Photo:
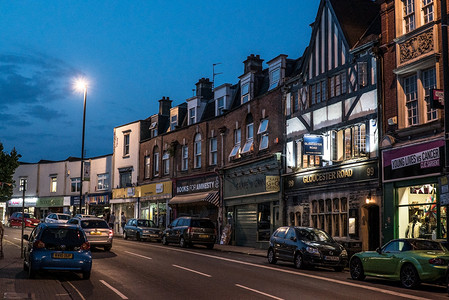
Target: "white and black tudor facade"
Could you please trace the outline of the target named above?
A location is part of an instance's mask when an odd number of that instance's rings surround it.
[[[379,181],[378,122],[378,59],[375,57],[380,31],[379,7],[372,1],[363,1],[357,0],[345,1],[323,0],[320,4],[309,45],[303,56],[296,75],[287,82],[284,91],[286,122],[286,147],[285,151],[286,163],[283,181],[286,204],[286,223],[289,225],[318,227],[325,230],[347,247],[349,252],[377,248],[380,243],[380,220],[381,194]]]

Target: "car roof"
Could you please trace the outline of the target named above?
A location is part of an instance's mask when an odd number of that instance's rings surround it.
[[[74,217],[74,219],[85,220],[103,220],[104,222],[104,219],[99,217],[90,216],[88,217]]]
[[[79,228],[79,225],[74,224],[60,223],[40,223],[41,228],[42,227],[49,228],[71,228],[76,229],[74,228]]]

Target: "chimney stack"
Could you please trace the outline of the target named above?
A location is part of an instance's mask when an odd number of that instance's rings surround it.
[[[212,86],[213,84],[214,83],[210,82],[208,78],[201,78],[196,85],[196,96],[203,99],[207,100],[212,99],[214,95],[213,94]]]
[[[159,115],[164,116],[169,116],[170,114],[170,112],[172,100],[169,99],[169,97],[165,97],[165,96],[160,99],[159,102]]]
[[[258,55],[251,54],[251,55],[247,57],[247,59],[243,62],[244,64],[244,74],[245,74],[252,71],[253,72],[258,72],[262,71],[262,65],[263,59],[260,59],[260,56]]]

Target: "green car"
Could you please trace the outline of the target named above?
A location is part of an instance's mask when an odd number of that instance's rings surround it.
[[[367,276],[371,276],[400,281],[403,286],[407,288],[416,288],[421,282],[432,283],[445,283],[449,259],[449,252],[440,242],[423,239],[394,239],[375,251],[368,251],[356,253],[351,257],[349,265],[351,277],[356,280],[362,280]]]

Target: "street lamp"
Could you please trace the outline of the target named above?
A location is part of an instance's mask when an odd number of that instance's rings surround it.
[[[81,158],[80,179],[80,187],[79,212],[81,215],[82,211],[82,204],[83,176],[83,171],[84,163],[83,165],[84,157],[84,151],[85,129],[85,122],[86,110],[87,88],[87,81],[84,79],[78,79],[76,82],[76,89],[84,92],[84,96],[83,115],[83,120],[82,137]],[[74,205],[74,215],[75,213],[75,207]]]

